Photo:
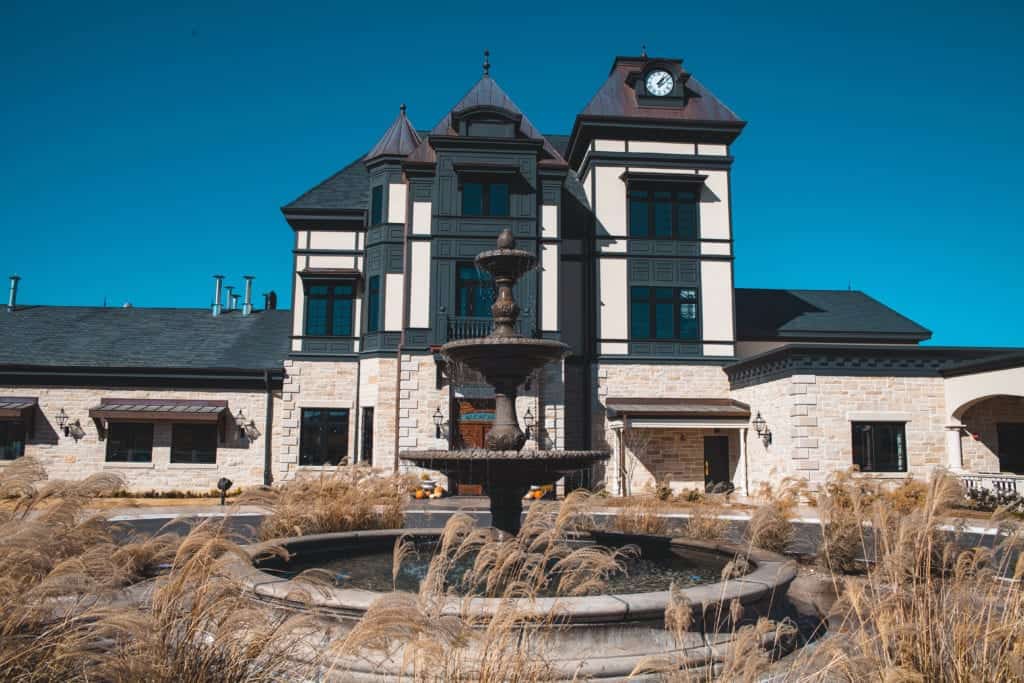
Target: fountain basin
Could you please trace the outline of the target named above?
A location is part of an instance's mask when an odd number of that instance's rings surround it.
[[[557,614],[558,626],[545,627],[544,654],[567,680],[579,678],[607,681],[625,680],[641,658],[654,655],[678,657],[695,667],[711,666],[729,649],[734,628],[729,605],[736,599],[742,607],[741,624],[772,614],[772,608],[780,603],[797,572],[794,563],[772,553],[730,545],[667,537],[660,540],[672,553],[703,555],[723,562],[743,553],[752,565],[750,572],[740,578],[683,588],[682,593],[692,606],[693,619],[689,630],[678,643],[664,627],[664,613],[669,600],[669,591],[606,594],[582,597],[521,599],[515,601],[518,612],[540,618]],[[311,589],[300,581],[239,561],[233,570],[253,597],[289,611],[314,611],[330,639],[344,636],[383,592],[355,588],[331,587]],[[275,541],[297,556],[328,558],[357,553],[389,551],[406,530],[377,530],[306,536]],[[356,659],[342,661],[328,680],[362,681],[405,680],[401,675],[400,655],[379,665]],[[452,596],[444,603],[443,614],[490,617],[509,604],[493,597],[466,599]],[[258,558],[266,543],[247,547],[250,558]],[[437,537],[442,530],[415,530],[416,536]],[[621,543],[630,543],[630,536],[615,535]],[[602,542],[608,542],[610,535],[598,535]]]

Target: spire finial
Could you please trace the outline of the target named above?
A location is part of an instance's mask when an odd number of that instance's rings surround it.
[[[490,65],[489,58],[489,50],[484,49],[483,76],[489,76]]]
[[[407,108],[405,103],[400,104],[400,115],[404,117],[406,114],[406,110]]]
[[[647,56],[646,44],[642,45],[641,56],[645,59],[647,59],[648,55]]]

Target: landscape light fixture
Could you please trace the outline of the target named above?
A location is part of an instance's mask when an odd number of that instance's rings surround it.
[[[220,492],[220,503],[222,506],[225,505],[226,494],[229,489],[232,486],[233,482],[225,477],[221,477],[218,481],[216,485],[217,488]]]
[[[760,412],[758,411],[752,423],[752,425],[766,447],[772,442],[772,434]]]

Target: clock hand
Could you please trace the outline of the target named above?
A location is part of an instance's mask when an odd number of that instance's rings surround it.
[[[665,85],[668,79],[668,78],[667,74],[659,80],[658,85],[661,86]]]

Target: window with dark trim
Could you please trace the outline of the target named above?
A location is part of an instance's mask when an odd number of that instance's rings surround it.
[[[376,332],[379,330],[380,298],[380,276],[374,275],[369,278],[367,284],[366,302],[367,310],[367,332]]]
[[[308,282],[306,289],[305,334],[309,336],[324,336],[345,337],[352,336],[352,324],[355,286],[353,282]]]
[[[153,423],[131,422],[110,422],[107,431],[106,462],[152,462],[153,434],[154,427]]]
[[[862,472],[907,472],[907,464],[905,422],[852,422],[853,462]]]
[[[186,424],[181,423],[172,425],[172,443],[170,459],[170,463],[207,464],[215,464],[218,441],[218,428],[216,424]]]
[[[301,425],[299,465],[304,466],[337,465],[346,459],[349,421],[349,409],[315,408],[304,408],[301,412]]]
[[[24,452],[26,433],[25,421],[17,420],[2,420],[0,423],[0,460],[12,460],[22,456]]]
[[[477,317],[485,317],[491,314],[490,309],[495,299],[494,287],[492,279],[488,273],[477,268],[473,262],[463,261],[456,263],[456,299],[455,314],[460,316]]]
[[[467,181],[462,183],[462,216],[509,216],[509,184],[505,182],[489,182]]]
[[[678,190],[669,185],[653,184],[649,185],[631,184],[628,193],[628,235],[633,238],[668,239],[694,241],[699,239],[698,194],[691,190]]]
[[[370,225],[373,226],[383,223],[383,185],[373,186],[371,200]]]
[[[645,286],[631,286],[630,299],[630,335],[632,339],[643,340],[684,340],[693,341],[699,338],[698,302],[696,289],[686,288]]]

